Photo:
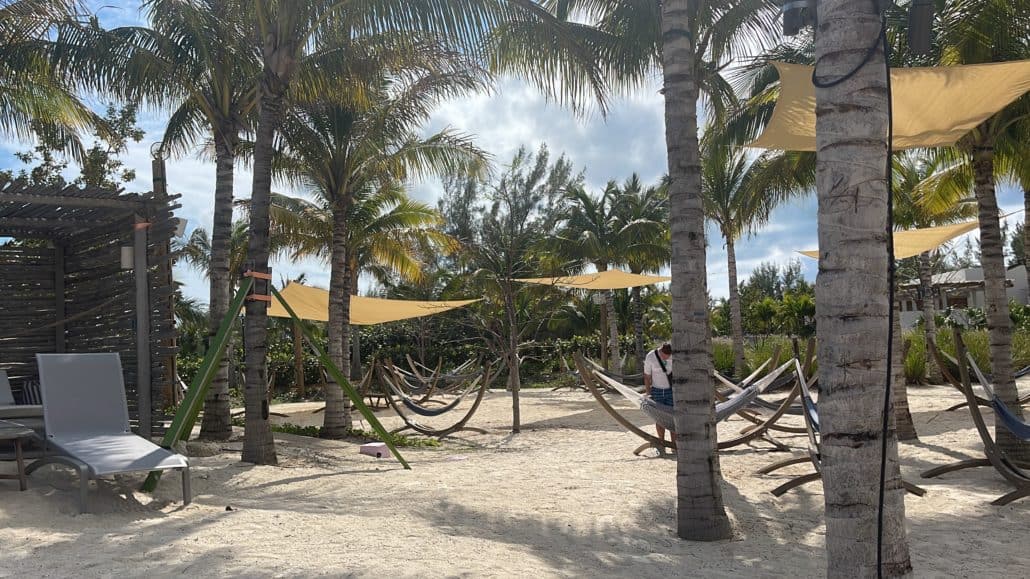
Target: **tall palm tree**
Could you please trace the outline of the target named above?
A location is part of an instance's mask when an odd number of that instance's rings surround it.
[[[886,228],[888,220],[887,192],[887,80],[883,49],[869,49],[881,33],[881,17],[874,3],[826,0],[819,3],[819,25],[815,41],[818,82],[816,90],[820,257],[816,291],[820,400],[824,492],[828,577],[902,576],[912,570],[905,536],[903,491],[898,470],[897,445],[890,422],[888,432],[882,432],[884,385],[888,378],[888,316],[892,306],[888,299]],[[881,448],[886,448],[888,464],[883,518],[884,544],[882,567],[878,558],[878,504],[880,493]],[[854,69],[854,76],[841,76]]]
[[[268,271],[268,233],[275,136],[283,118],[284,104],[305,61],[334,68],[334,75],[318,74],[318,67],[313,65],[311,79],[322,79],[321,95],[327,95],[325,83],[358,76],[381,61],[383,49],[391,46],[409,54],[423,52],[426,32],[453,45],[460,52],[481,57],[496,71],[519,73],[547,89],[558,100],[568,101],[587,93],[603,94],[593,52],[569,32],[570,26],[554,18],[532,0],[408,0],[401,11],[394,0],[370,0],[362,3],[360,11],[339,0],[255,0],[251,12],[263,69],[260,78],[260,103],[254,151],[254,177],[252,193],[250,263],[256,271]],[[262,412],[262,390],[266,374],[267,306],[265,301],[254,300],[247,303],[247,431],[242,458],[248,462],[274,463],[276,459],[267,414]],[[266,293],[267,282],[257,283],[258,293]],[[310,94],[320,92],[309,85],[306,90]]]
[[[768,222],[772,212],[779,204],[806,193],[814,182],[815,157],[811,154],[792,152],[768,152],[755,159],[751,159],[744,148],[732,146],[725,135],[709,128],[701,142],[701,175],[705,217],[717,226],[726,243],[729,290],[735,374],[739,377],[745,374],[743,326],[736,263],[735,243],[742,235],[754,233]]]
[[[624,249],[625,262],[631,273],[655,273],[670,263],[671,249],[669,233],[669,211],[667,185],[664,179],[660,185],[644,187],[635,173],[618,190],[615,207],[620,224],[621,236],[628,244]],[[631,289],[631,316],[633,320],[635,349],[637,358],[637,370],[642,369],[646,352],[644,344],[644,312],[642,288],[638,286]]]
[[[711,347],[707,315],[707,293],[704,222],[701,194],[697,109],[701,94],[712,112],[722,113],[728,103],[736,103],[732,88],[719,72],[734,56],[759,49],[773,38],[778,27],[779,3],[771,0],[564,0],[552,2],[554,10],[580,16],[596,28],[596,44],[604,47],[603,67],[620,85],[639,86],[656,73],[663,74],[673,251],[672,270],[674,364],[681,369],[674,374],[673,394],[684,419],[677,425],[678,463],[678,536],[700,540],[726,538],[732,532],[722,502],[711,393]]]
[[[404,199],[403,184],[409,177],[464,172],[483,172],[486,158],[465,135],[446,130],[423,139],[417,134],[438,99],[480,86],[476,69],[460,58],[448,64],[441,55],[436,65],[449,67],[441,71],[400,70],[407,76],[365,87],[371,98],[369,104],[299,103],[292,106],[282,124],[282,171],[289,178],[314,190],[326,205],[330,237],[318,239],[330,265],[329,356],[345,376],[350,375],[350,295],[355,292],[362,259],[367,268],[378,262],[416,278],[418,271],[411,259],[415,248],[403,238],[384,239],[383,230],[392,226],[395,234],[404,220],[420,220],[434,213],[429,207]],[[349,406],[339,385],[330,385],[326,392],[326,406],[322,436],[337,438],[343,436],[351,424]],[[423,239],[434,237],[425,227],[420,233]]]
[[[618,185],[612,180],[599,197],[593,197],[581,186],[570,187],[565,194],[565,211],[562,217],[562,224],[555,237],[550,244],[556,253],[575,262],[580,268],[587,264],[593,265],[600,273],[625,263],[628,244],[625,235],[617,208]],[[608,333],[607,351],[612,365],[616,372],[621,372],[618,320],[615,314],[613,292],[604,290],[604,307],[601,311],[601,328]]]
[[[942,202],[949,204],[966,197],[971,190],[977,202],[986,308],[993,374],[997,394],[1021,416],[1012,364],[1012,330],[1006,291],[1006,271],[1004,263],[1004,251],[995,186],[999,174],[1019,174],[1017,167],[1026,167],[1026,135],[1030,134],[1030,97],[1024,96],[971,131],[959,143],[956,151],[944,151],[954,162],[948,178],[940,180],[942,187],[932,204]],[[1026,31],[1030,25],[1030,0],[965,0],[947,4],[940,15],[940,65],[974,64],[1030,58],[1030,45],[1026,41]],[[1000,447],[1014,459],[1030,460],[1030,445],[1018,439],[1003,427],[996,425],[996,436]]]
[[[231,277],[241,270],[231,267],[232,238],[236,230],[233,224],[234,169],[240,150],[241,136],[249,127],[257,104],[256,79],[260,69],[256,53],[245,40],[247,31],[240,0],[203,0],[197,3],[178,0],[149,0],[143,5],[150,17],[150,28],[122,28],[110,32],[137,49],[132,65],[143,74],[159,78],[149,80],[157,94],[147,95],[172,110],[163,139],[163,146],[171,153],[184,153],[201,143],[211,142],[215,163],[214,206],[210,242],[210,258],[207,268],[209,283],[209,320],[211,332],[216,332],[227,312],[233,289],[237,284]],[[228,362],[223,360],[210,385],[205,403],[200,437],[210,439],[226,439],[231,435]]]
[[[22,139],[30,139],[37,135],[45,135],[47,143],[61,147],[62,151],[80,160],[84,152],[77,133],[85,129],[104,129],[103,121],[77,94],[78,86],[90,83],[89,68],[83,60],[72,61],[60,55],[75,54],[84,58],[89,57],[88,51],[80,50],[77,40],[60,33],[67,28],[76,28],[82,16],[77,0],[0,0],[0,135]]]

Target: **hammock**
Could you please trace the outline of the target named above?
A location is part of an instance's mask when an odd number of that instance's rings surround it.
[[[621,394],[628,400],[636,405],[658,424],[669,430],[676,431],[675,422],[676,413],[673,407],[663,404],[657,403],[648,397],[604,375],[595,375],[601,381]],[[774,370],[757,382],[744,388],[735,396],[724,402],[715,405],[716,422],[720,422],[743,409],[747,406],[785,371],[795,361],[791,360]]]
[[[471,392],[476,388],[479,382],[477,375],[475,379],[471,380],[469,386],[451,402],[439,408],[428,408],[419,404],[413,400],[396,386],[392,380],[386,380],[388,387],[399,397],[406,408],[410,411],[416,414],[427,417],[433,417],[442,415],[452,410]],[[390,364],[389,368],[395,370],[397,369]]]
[[[999,398],[990,385],[990,381],[984,375],[976,364],[971,355],[967,353],[967,357],[974,372],[983,389],[985,390],[990,398],[991,404],[997,416],[1008,430],[1015,436],[1024,441],[1030,441],[1030,425],[1024,422],[1010,410],[1006,404]]]
[[[441,438],[462,430],[470,430],[486,434],[482,429],[465,426],[466,424],[476,412],[491,382],[496,375],[492,373],[493,365],[488,363],[470,384],[468,389],[462,396],[473,390],[477,390],[477,394],[472,404],[462,417],[450,426],[443,428],[433,428],[419,423],[403,412],[392,396],[386,397],[388,403],[403,421],[405,425],[391,432],[395,433],[410,429],[424,435]],[[380,365],[380,376],[397,392],[397,387],[393,385],[387,369]],[[426,408],[415,405],[419,409],[425,412]],[[410,410],[414,410],[407,404],[402,405]],[[401,392],[401,401],[405,398]]]

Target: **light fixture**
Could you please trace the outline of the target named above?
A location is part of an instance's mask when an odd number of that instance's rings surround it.
[[[120,267],[124,270],[130,270],[134,268],[134,248],[131,246],[120,246]]]
[[[188,222],[188,220],[184,218],[175,218],[176,226],[175,225],[174,236],[177,237],[182,237],[185,235]]]

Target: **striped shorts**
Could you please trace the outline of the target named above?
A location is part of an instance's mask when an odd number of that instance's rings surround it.
[[[674,406],[673,402],[672,389],[670,388],[661,389],[657,388],[651,388],[651,399],[660,404],[664,404],[668,406]]]

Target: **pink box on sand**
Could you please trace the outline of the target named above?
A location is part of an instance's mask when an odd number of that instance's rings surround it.
[[[372,456],[378,458],[382,458],[390,456],[390,452],[386,444],[382,442],[374,442],[361,445],[359,452],[361,454]]]

